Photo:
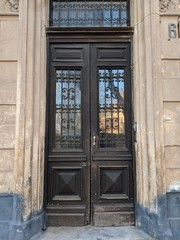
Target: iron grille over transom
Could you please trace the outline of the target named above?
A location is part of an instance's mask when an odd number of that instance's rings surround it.
[[[51,13],[50,20],[50,26],[59,27],[124,27],[129,26],[129,0],[122,0],[110,1],[106,0],[98,1],[94,0],[92,1],[72,0],[74,1],[68,0],[51,0],[51,4],[50,9]]]

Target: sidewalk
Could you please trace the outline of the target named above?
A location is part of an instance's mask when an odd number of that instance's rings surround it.
[[[38,234],[32,238],[30,239],[33,240],[149,240],[151,239],[147,234],[142,231],[141,231],[134,227],[100,227],[87,226],[83,227],[50,227],[44,232]]]

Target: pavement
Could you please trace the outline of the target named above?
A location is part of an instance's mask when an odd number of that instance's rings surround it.
[[[151,238],[144,232],[140,230],[139,230],[135,227],[127,226],[129,227],[100,227],[87,226],[83,227],[48,227],[46,231],[39,233],[32,238],[30,239],[33,240],[150,240]]]

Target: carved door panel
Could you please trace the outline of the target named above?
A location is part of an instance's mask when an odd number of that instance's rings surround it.
[[[132,177],[131,111],[130,96],[130,73],[129,62],[130,56],[128,43],[113,43],[103,44],[99,43],[63,44],[51,43],[49,56],[50,64],[48,92],[48,109],[47,160],[47,200],[46,204],[48,220],[48,225],[55,226],[65,225],[70,226],[86,225],[90,223],[97,226],[128,225],[132,225],[134,221]]]

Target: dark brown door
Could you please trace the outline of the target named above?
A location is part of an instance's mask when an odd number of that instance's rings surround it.
[[[130,74],[130,47],[129,43],[88,43],[74,44],[76,43],[62,44],[52,43],[50,46],[50,64],[48,93],[48,113],[47,156],[47,207],[48,225],[53,226],[59,226],[61,225],[72,226],[91,224],[98,226],[111,226],[130,225],[134,224],[133,187],[133,170],[131,126],[131,97]]]

